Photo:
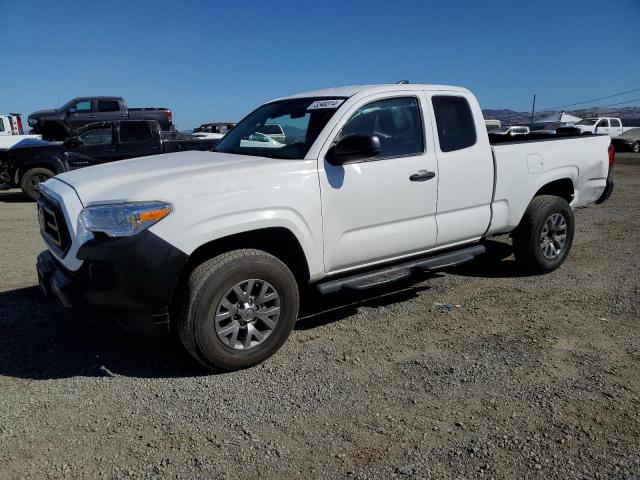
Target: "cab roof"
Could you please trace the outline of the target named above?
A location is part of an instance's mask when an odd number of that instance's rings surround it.
[[[413,91],[417,90],[440,91],[449,91],[465,93],[470,93],[468,89],[462,87],[446,85],[422,84],[412,84],[389,84],[367,85],[357,85],[329,88],[299,93],[273,100],[273,101],[294,98],[319,97],[350,97],[359,94],[369,94],[382,93],[388,91]]]

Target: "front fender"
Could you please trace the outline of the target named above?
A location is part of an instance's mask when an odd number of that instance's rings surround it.
[[[64,172],[67,170],[65,163],[62,158],[51,154],[43,154],[41,155],[36,155],[31,158],[19,162],[15,162],[16,170],[16,178],[20,178],[23,174],[25,172],[32,168],[40,167],[49,168],[56,174]]]
[[[293,234],[302,248],[307,261],[311,280],[318,278],[324,273],[324,266],[322,256],[322,236],[315,232],[313,227],[299,212],[287,207],[256,209],[219,215],[211,218],[206,218],[186,226],[183,217],[177,215],[173,218],[169,217],[165,220],[151,227],[151,231],[160,237],[168,241],[185,253],[189,255],[201,246],[213,241],[234,235],[269,228],[285,228]]]

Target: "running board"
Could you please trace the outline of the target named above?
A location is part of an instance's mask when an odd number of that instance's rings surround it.
[[[485,253],[487,248],[483,245],[479,244],[444,253],[439,254],[385,267],[364,273],[355,274],[337,279],[319,283],[317,287],[321,294],[334,293],[342,289],[363,290],[380,286],[410,277],[415,271],[426,272],[434,272],[469,262],[478,256]]]

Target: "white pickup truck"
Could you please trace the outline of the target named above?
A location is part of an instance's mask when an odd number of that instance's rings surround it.
[[[498,139],[492,147],[477,99],[466,89],[448,86],[400,84],[326,89],[274,100],[256,109],[224,137],[213,152],[193,151],[126,160],[61,174],[42,184],[38,207],[42,235],[49,248],[38,256],[37,267],[41,287],[68,306],[92,307],[110,311],[131,329],[146,326],[176,329],[187,352],[210,369],[231,370],[255,365],[272,355],[285,342],[297,318],[300,291],[310,285],[324,293],[371,288],[406,277],[417,271],[436,271],[472,260],[485,252],[484,238],[511,232],[517,261],[527,272],[546,273],[558,268],[568,255],[574,235],[573,208],[604,201],[614,188],[610,176],[614,158],[609,136],[553,135],[549,138],[521,136]],[[275,123],[298,134],[276,148],[245,140],[267,125]]]
[[[593,118],[586,118],[574,125],[582,134],[606,134],[613,138],[621,135],[634,127],[624,127],[620,118],[612,117],[595,117]]]
[[[12,113],[13,114],[0,115],[0,150],[5,150],[13,147],[19,144],[24,144],[32,140],[41,140],[41,135],[25,135],[23,132],[22,120],[20,114]]]

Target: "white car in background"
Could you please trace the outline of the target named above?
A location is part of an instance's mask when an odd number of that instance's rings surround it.
[[[285,144],[279,142],[274,139],[270,136],[256,131],[249,136],[239,142],[241,147],[256,148],[281,148],[285,146]]]
[[[609,134],[612,138],[623,134],[626,129],[622,125],[620,118],[608,117],[596,117],[592,118],[587,118],[582,120],[573,126],[579,129],[582,134]]]
[[[508,136],[525,135],[530,133],[530,128],[525,126],[506,126],[490,130],[489,133],[493,135],[504,135]]]
[[[225,134],[235,126],[235,123],[228,122],[226,123],[221,122],[217,123],[209,123],[203,124],[196,128],[191,135],[194,137],[204,139],[219,139],[223,138]]]
[[[286,144],[286,135],[281,125],[277,124],[271,124],[267,123],[257,129],[257,132],[262,133],[267,135],[276,141],[282,144]]]

